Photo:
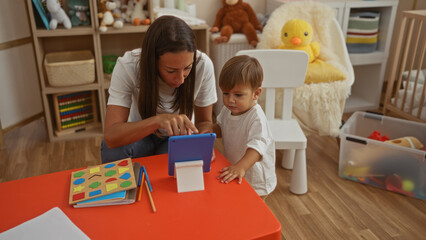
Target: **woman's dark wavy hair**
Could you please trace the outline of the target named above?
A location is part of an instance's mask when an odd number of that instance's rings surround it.
[[[196,44],[195,35],[191,28],[185,22],[179,18],[171,16],[162,16],[153,22],[147,31],[142,44],[142,51],[139,63],[139,76],[138,80],[140,89],[139,94],[139,113],[143,120],[156,115],[157,107],[162,107],[163,105],[159,96],[159,78],[158,63],[160,56],[168,52],[177,53],[184,51],[194,52],[193,66],[189,74],[182,85],[174,90],[175,99],[172,107],[174,111],[179,110],[179,114],[184,114],[191,119],[193,110],[194,89],[196,72],[196,62],[197,56],[196,52],[197,48]]]

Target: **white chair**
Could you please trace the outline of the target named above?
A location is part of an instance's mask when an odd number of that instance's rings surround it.
[[[312,84],[303,84],[294,91],[293,116],[298,119],[299,123],[307,136],[311,135],[330,136],[337,137],[340,132],[340,128],[346,100],[351,91],[351,87],[354,82],[354,72],[345,43],[345,38],[338,22],[335,17],[335,10],[321,2],[317,1],[294,1],[283,4],[272,12],[263,30],[257,49],[276,49],[281,43],[281,29],[288,20],[295,19],[302,19],[310,23],[313,28],[313,41],[319,42],[321,47],[319,57],[326,62],[332,65],[341,71],[346,75],[346,79],[342,81],[328,82]],[[280,93],[275,98],[280,99]]]
[[[261,95],[265,94],[265,105],[264,110],[272,131],[276,149],[284,150],[283,158],[281,163],[284,168],[293,169],[290,186],[290,191],[296,194],[303,194],[307,192],[306,148],[307,146],[307,140],[301,128],[296,119],[292,118],[293,93],[293,89],[304,84],[308,61],[308,55],[303,51],[268,49],[261,50],[244,50],[237,52],[237,55],[247,55],[256,58],[260,63],[263,69],[264,78],[262,85],[263,90]],[[284,89],[283,105],[282,110],[282,118],[275,118],[275,106],[276,102],[275,95],[277,88]]]

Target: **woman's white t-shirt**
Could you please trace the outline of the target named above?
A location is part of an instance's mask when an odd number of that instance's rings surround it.
[[[126,52],[123,57],[119,57],[113,71],[111,79],[111,84],[109,90],[109,94],[108,105],[116,105],[128,108],[130,108],[130,112],[128,122],[133,122],[141,120],[141,117],[138,110],[138,105],[139,87],[138,78],[139,64],[141,49],[137,49]],[[196,76],[194,94],[194,105],[200,107],[208,106],[214,104],[217,100],[215,85],[215,81],[213,64],[209,57],[204,53],[197,51],[197,55]],[[160,79],[159,90],[159,95],[162,100],[163,108],[157,108],[157,113],[173,113],[173,109],[171,107],[173,100],[173,94],[174,88],[170,87]]]

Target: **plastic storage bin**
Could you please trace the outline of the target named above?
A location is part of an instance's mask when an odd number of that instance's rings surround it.
[[[60,52],[48,53],[45,55],[44,64],[46,71],[48,81],[51,86],[56,87],[62,87],[93,83],[95,80],[95,69],[94,58],[92,52],[87,50],[77,51]]]
[[[406,195],[421,199],[426,200],[426,154],[425,147],[422,149],[416,149],[375,140],[368,138],[374,131],[380,131],[381,134],[388,136],[390,140],[411,136],[417,138],[424,146],[426,143],[426,124],[363,112],[355,112],[344,125],[341,130],[340,137],[339,176],[348,179]]]

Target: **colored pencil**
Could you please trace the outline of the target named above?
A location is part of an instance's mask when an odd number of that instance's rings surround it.
[[[140,166],[140,170],[138,182],[138,186],[141,186],[142,173],[144,172],[143,168],[144,169],[143,165],[141,168]]]
[[[146,168],[143,166],[142,165],[143,170],[145,173],[146,179],[148,183],[150,191],[152,192],[153,190],[150,182]]]
[[[151,193],[149,189],[148,183],[146,182],[145,181],[145,185],[147,189],[147,193],[149,197],[150,201],[153,211],[154,212],[156,212],[156,210],[153,199]]]
[[[138,200],[136,201],[140,201],[143,189],[143,183],[145,180],[145,173],[143,172],[142,174],[142,178],[140,187],[139,187],[140,189],[138,197]]]

